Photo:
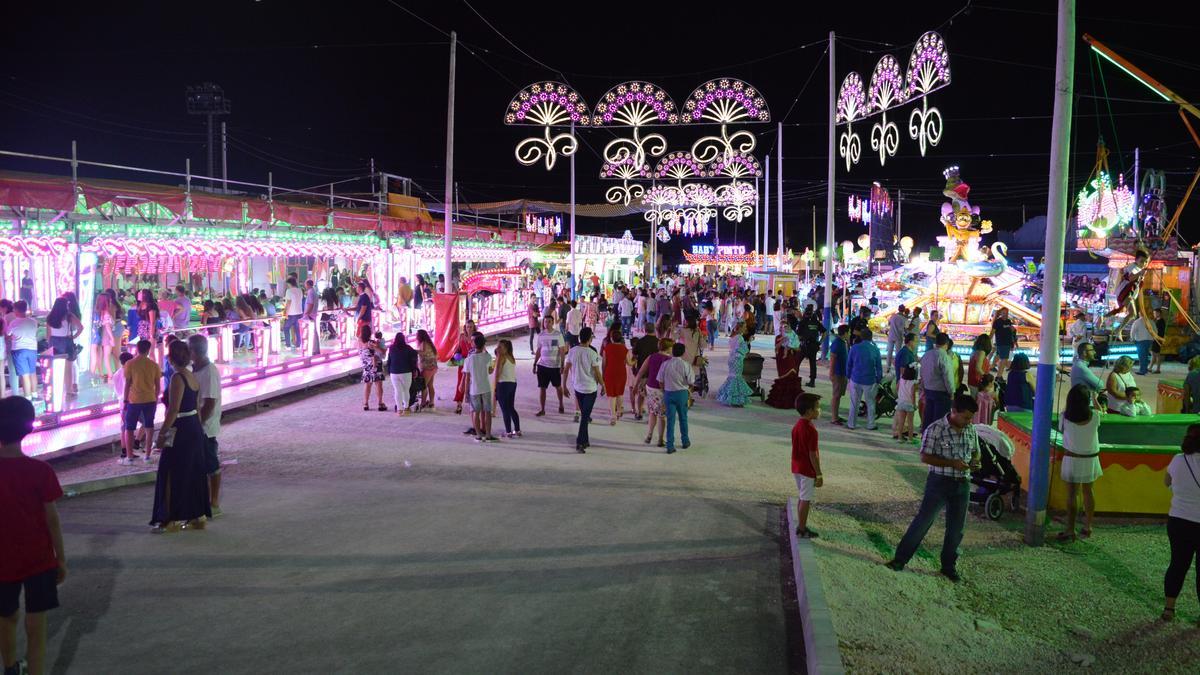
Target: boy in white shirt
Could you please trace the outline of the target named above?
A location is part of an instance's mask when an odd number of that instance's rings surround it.
[[[477,442],[495,442],[499,440],[491,434],[492,413],[492,387],[490,375],[493,369],[493,357],[485,350],[486,340],[483,335],[477,333],[474,337],[475,351],[467,357],[464,363],[464,378],[463,387],[468,392]]]
[[[1142,400],[1139,387],[1127,387],[1125,391],[1126,393],[1126,402],[1120,406],[1119,411],[1122,415],[1131,417],[1144,416],[1149,416],[1153,414],[1148,404]]]

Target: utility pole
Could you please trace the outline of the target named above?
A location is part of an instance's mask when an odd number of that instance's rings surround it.
[[[810,282],[810,269],[814,260],[816,259],[817,251],[816,226],[816,207],[814,203],[812,210],[812,258],[806,261],[805,269],[806,273],[806,284]]]
[[[777,177],[777,249],[777,268],[782,270],[784,266],[784,240],[783,207],[783,130],[781,122],[777,126],[777,165],[776,169]]]
[[[1041,330],[1034,408],[1025,534],[1025,543],[1037,547],[1043,543],[1049,484],[1051,417],[1054,400],[1059,350],[1059,316],[1067,209],[1070,134],[1072,118],[1073,77],[1075,54],[1075,0],[1058,0],[1056,71],[1049,176]]]
[[[829,335],[832,330],[832,298],[834,234],[835,149],[836,117],[835,33],[829,31],[829,61],[828,80],[829,94],[828,111],[827,170],[826,257],[824,267],[824,307],[823,318],[826,332],[822,342],[822,353],[828,355]]]
[[[228,192],[227,171],[227,136],[226,121],[221,121],[221,132],[222,144],[221,149],[222,177],[222,185],[223,191]]]
[[[570,277],[571,291],[570,297],[576,298],[575,288],[577,284],[576,277],[577,272],[576,267],[576,168],[575,157],[578,152],[573,152],[570,156],[570,259],[571,273]],[[575,139],[575,126],[572,122],[571,129],[571,136]]]
[[[760,251],[760,245],[759,218],[761,209],[757,207],[757,201],[760,195],[759,186],[759,180],[756,175],[755,180],[756,208],[755,209],[755,227],[754,225],[755,239],[754,250],[756,253]]]
[[[453,176],[454,126],[455,98],[456,48],[457,42],[456,31],[451,31],[447,120],[447,132],[444,193],[444,269],[445,279],[444,292],[452,293],[452,250],[453,228],[451,204],[452,204]]]
[[[898,242],[902,235],[902,202],[903,204],[902,190],[897,189],[896,232],[896,241]]]
[[[765,159],[765,180],[763,227],[763,249],[762,253],[763,261],[763,269],[767,268],[766,258],[769,256],[770,210],[771,176],[770,159],[770,155],[768,154]]]
[[[188,114],[205,116],[207,121],[207,148],[208,170],[207,175],[210,188],[215,187],[215,152],[214,129],[213,123],[216,116],[227,115],[231,113],[231,101],[225,97],[223,90],[220,86],[210,82],[206,82],[199,85],[188,86],[185,91],[186,95],[186,106]],[[226,136],[222,127],[222,137]]]

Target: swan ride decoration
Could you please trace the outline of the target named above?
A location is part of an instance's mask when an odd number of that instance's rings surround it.
[[[990,248],[992,260],[972,261],[961,259],[956,262],[956,267],[961,271],[969,276],[977,278],[986,278],[998,276],[1004,272],[1008,266],[1006,258],[1007,248],[1003,242],[995,242],[989,247],[984,247],[984,251]]]

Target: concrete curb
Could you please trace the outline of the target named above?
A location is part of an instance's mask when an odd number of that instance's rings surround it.
[[[65,496],[69,498],[134,485],[138,485],[156,482],[157,468],[153,469],[100,479],[83,481],[62,486]]]
[[[795,533],[795,523],[797,516],[797,498],[789,498],[787,506],[787,523],[799,611],[804,638],[807,672],[811,674],[841,674],[846,672],[841,657],[830,611],[826,601],[811,541],[799,538]]]

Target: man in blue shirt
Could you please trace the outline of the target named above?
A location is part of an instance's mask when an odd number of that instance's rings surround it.
[[[850,412],[846,426],[850,429],[855,429],[859,402],[865,398],[867,413],[867,430],[876,430],[875,410],[876,412],[875,400],[876,392],[883,375],[880,353],[872,338],[872,332],[867,328],[861,328],[858,333],[859,341],[851,347],[847,361],[847,368],[850,385]]]
[[[903,346],[897,351],[894,364],[897,381],[901,377],[905,368],[910,365],[916,363],[917,359],[916,354],[916,341],[917,337],[915,333],[905,333],[903,340]]]
[[[846,339],[849,331],[848,325],[842,324],[837,327],[835,336],[829,346],[829,373],[832,386],[831,405],[831,420],[834,425],[843,425],[847,421],[839,415],[840,400],[844,396],[847,386],[847,363],[848,355]]]

